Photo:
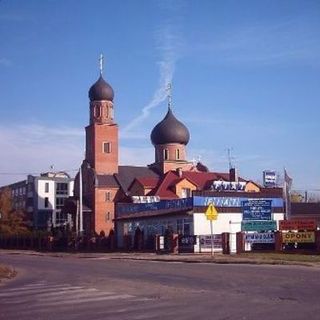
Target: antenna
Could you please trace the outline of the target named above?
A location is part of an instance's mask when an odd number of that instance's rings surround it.
[[[102,52],[99,57],[99,66],[100,74],[101,76],[103,72],[104,62],[104,58]]]
[[[166,89],[167,93],[168,103],[168,108],[171,108],[172,106],[172,84],[170,83],[169,82]]]
[[[227,148],[228,160],[229,165],[229,169],[235,168],[234,167],[232,164],[232,161],[233,157],[231,155],[232,148]]]

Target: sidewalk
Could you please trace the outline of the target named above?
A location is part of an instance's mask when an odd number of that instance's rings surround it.
[[[307,255],[287,254],[265,253],[251,253],[224,255],[220,253],[215,253],[213,257],[209,254],[161,254],[136,252],[124,253],[119,252],[113,253],[77,253],[55,252],[43,252],[23,250],[6,250],[0,249],[0,254],[13,254],[25,255],[48,256],[60,258],[68,258],[72,257],[82,259],[109,260],[125,260],[152,261],[182,263],[205,263],[228,264],[257,264],[280,265],[295,265],[316,267],[320,268],[320,255]]]

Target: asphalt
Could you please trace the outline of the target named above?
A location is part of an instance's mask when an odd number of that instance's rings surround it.
[[[131,252],[101,253],[78,253],[56,252],[43,252],[24,250],[0,250],[0,254],[2,253],[16,255],[23,255],[46,256],[61,258],[66,258],[70,257],[82,259],[109,260],[136,260],[159,261],[171,263],[204,263],[227,264],[248,264],[271,265],[294,265],[316,267],[320,268],[320,262],[299,261],[285,260],[285,256],[281,260],[269,258],[265,255],[262,259],[261,255],[247,257],[235,254],[225,255],[216,252],[213,256],[210,254],[159,254],[153,253]]]

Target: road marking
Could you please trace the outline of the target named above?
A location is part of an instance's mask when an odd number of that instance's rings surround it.
[[[13,299],[9,297],[4,297],[3,302],[10,304],[16,304],[33,301],[39,301],[59,299],[64,298],[61,296],[64,296],[67,300],[71,295],[72,297],[77,296],[85,296],[92,295],[96,292],[98,292],[98,290],[94,288],[83,289],[76,289],[68,288],[59,292],[39,293],[34,294],[25,296],[19,299]],[[108,294],[110,295],[114,293],[110,292],[105,292],[104,295]]]
[[[15,290],[13,291],[0,293],[0,297],[10,297],[14,296],[15,297],[19,296],[37,294],[49,292],[57,292],[59,289],[64,290],[84,289],[84,287],[67,287],[64,285],[65,286],[53,287],[49,287],[41,289],[35,289],[35,288],[27,290],[26,289],[22,290]]]
[[[87,296],[81,299],[74,298],[72,299],[62,300],[50,301],[46,302],[38,301],[33,305],[34,307],[41,306],[46,306],[46,307],[50,306],[54,306],[58,305],[61,306],[69,304],[79,304],[83,303],[94,302],[110,300],[126,299],[133,298],[134,296],[126,294],[123,294],[119,295],[106,295],[99,297],[93,297]]]
[[[18,288],[10,288],[6,289],[6,292],[14,292],[31,291],[35,291],[41,289],[41,288],[45,289],[46,288],[50,288],[54,289],[55,288],[57,289],[62,288],[66,286],[66,284],[56,285],[51,285],[43,284],[45,285],[34,287],[25,287],[25,286]]]

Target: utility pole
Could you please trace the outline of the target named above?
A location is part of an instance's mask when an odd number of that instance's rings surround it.
[[[81,236],[83,232],[83,206],[82,199],[83,197],[82,192],[83,194],[82,187],[82,169],[80,166],[79,173],[79,226],[79,230]]]

